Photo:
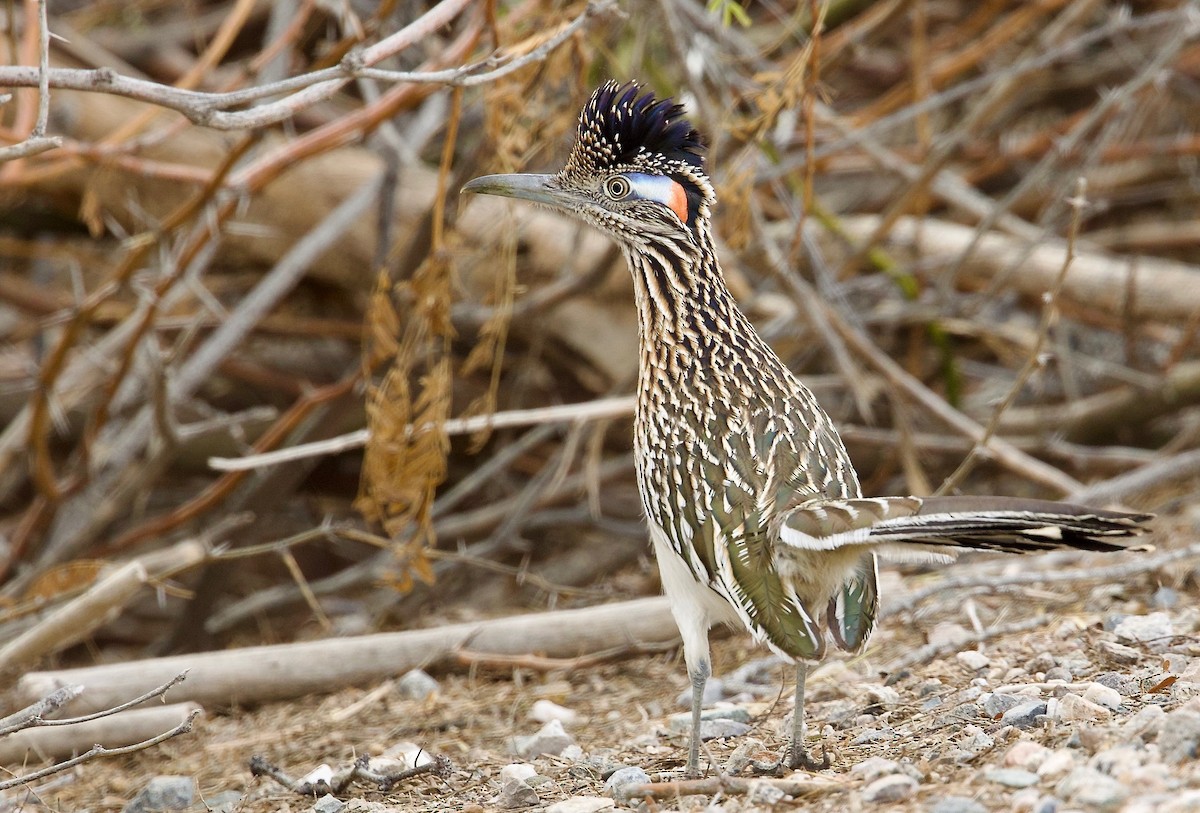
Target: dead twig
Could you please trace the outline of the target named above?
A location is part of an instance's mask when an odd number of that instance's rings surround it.
[[[76,766],[101,757],[121,756],[145,750],[172,738],[191,731],[195,720],[203,711],[199,709],[194,709],[185,720],[171,729],[148,739],[127,746],[111,748],[95,745],[87,751],[71,759],[65,760],[37,771],[10,779],[0,781],[0,791],[24,785],[68,770]]]
[[[259,755],[252,756],[249,765],[251,774],[256,777],[266,776],[298,795],[309,797],[320,797],[328,795],[341,796],[357,779],[372,783],[382,792],[389,792],[400,782],[422,775],[430,775],[444,779],[448,777],[454,768],[447,757],[439,755],[420,765],[405,768],[376,770],[371,767],[371,758],[364,753],[352,763],[326,776],[320,776],[314,779],[298,779],[291,776],[278,766]]]
[[[1075,254],[1075,248],[1084,209],[1087,203],[1086,194],[1086,178],[1077,179],[1076,190],[1070,201],[1073,214],[1066,241],[1066,249],[1060,271],[1052,286],[1044,296],[1044,305],[1035,340],[1024,363],[1018,372],[1006,395],[996,407],[984,430],[983,434],[958,466],[942,483],[934,493],[936,497],[952,492],[962,483],[977,463],[985,454],[989,443],[998,429],[1002,416],[1012,405],[1034,371],[1044,364],[1042,349],[1048,339],[1051,328],[1058,315],[1057,302]]]

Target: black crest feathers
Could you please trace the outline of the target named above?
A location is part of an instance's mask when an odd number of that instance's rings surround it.
[[[577,140],[568,165],[578,169],[600,170],[626,165],[645,164],[649,166],[660,166],[670,163],[683,163],[702,171],[704,145],[700,135],[684,115],[683,107],[669,99],[657,100],[652,91],[643,92],[641,87],[633,82],[622,85],[611,80],[595,91],[581,112]]]

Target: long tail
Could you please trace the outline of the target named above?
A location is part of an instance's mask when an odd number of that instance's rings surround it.
[[[882,550],[905,548],[937,553],[958,548],[1024,553],[1066,548],[1094,551],[1149,550],[1151,545],[1130,545],[1129,540],[1145,533],[1150,514],[1126,513],[1050,501],[997,497],[887,497],[840,500],[814,500],[801,505],[786,514],[778,536],[783,544],[800,550],[834,550],[852,546]]]

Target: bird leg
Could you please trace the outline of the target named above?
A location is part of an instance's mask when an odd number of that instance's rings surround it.
[[[692,726],[688,759],[685,774],[687,778],[697,778],[701,776],[699,768],[700,725],[704,691],[707,680],[711,673],[711,666],[705,657],[697,663],[694,668],[689,668],[689,675],[692,685]]]
[[[804,739],[806,730],[804,708],[805,685],[808,665],[802,661],[797,663],[796,674],[795,706],[793,714],[793,729],[790,743],[778,760],[768,763],[752,761],[752,769],[759,773],[775,773],[786,767],[791,770],[804,769],[814,771],[830,768],[831,762],[828,752],[822,748],[822,759],[818,761],[809,756],[804,747]]]
[[[786,766],[791,769],[819,770],[829,768],[831,764],[829,753],[822,748],[822,760],[818,762],[809,757],[804,747],[804,741],[806,729],[804,705],[805,687],[808,665],[802,661],[797,664],[795,698],[792,739],[787,753]]]

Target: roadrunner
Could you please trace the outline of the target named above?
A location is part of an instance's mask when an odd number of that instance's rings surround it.
[[[827,633],[842,650],[859,651],[872,631],[878,608],[876,553],[949,560],[961,548],[1023,553],[1062,548],[1103,551],[1124,549],[1121,540],[1141,533],[1146,517],[1054,502],[994,497],[862,497],[859,481],[836,428],[810,392],[757,333],[728,290],[715,251],[711,220],[716,195],[704,167],[702,138],[678,105],[631,84],[607,83],[592,95],[580,115],[576,142],[562,171],[552,175],[513,174],[479,177],[462,190],[529,200],[582,220],[617,240],[632,273],[639,319],[640,353],[635,435],[637,477],[663,585],[682,638],[692,689],[692,722],[686,774],[698,776],[702,697],[710,669],[708,629],[716,623],[744,626],[759,641],[797,666],[792,738],[780,762],[790,768],[829,766],[809,759],[804,746],[804,688],[807,665],[824,656]]]

